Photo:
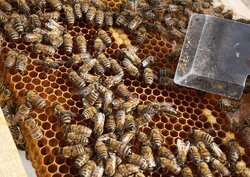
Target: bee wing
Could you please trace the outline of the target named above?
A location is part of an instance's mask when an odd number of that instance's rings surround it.
[[[189,150],[190,146],[190,142],[188,140],[186,143],[182,140],[181,139],[177,139],[177,146],[178,152],[183,151],[185,151],[187,153]]]
[[[38,60],[34,60],[34,63],[39,65],[43,65],[45,62],[46,61],[42,60],[36,59]]]

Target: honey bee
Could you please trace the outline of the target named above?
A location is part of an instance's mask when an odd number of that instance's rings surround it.
[[[105,142],[109,141],[110,138],[117,140],[115,139],[117,138],[115,133],[114,132],[110,132],[110,133],[103,134],[97,138],[97,141],[101,141],[107,143]]]
[[[79,89],[83,89],[86,85],[85,81],[77,74],[78,73],[71,69],[69,70],[68,71],[69,77],[71,82],[76,85],[77,88]]]
[[[48,33],[48,40],[49,40],[51,45],[56,48],[59,48],[63,43],[63,37],[56,32],[52,32]]]
[[[11,133],[15,143],[18,149],[23,150],[25,150],[25,142],[22,135],[20,130],[18,126],[14,125],[8,125],[9,127],[9,129]]]
[[[213,175],[207,164],[207,163],[202,161],[198,166],[201,176],[208,177],[213,177]]]
[[[189,141],[185,142],[183,140],[179,139],[177,139],[177,143],[176,143],[178,151],[177,161],[179,165],[182,165],[180,166],[184,165],[187,159],[187,154],[190,148],[190,143]]]
[[[103,134],[104,129],[105,115],[104,113],[97,113],[97,114],[94,120],[95,124],[94,131],[95,136],[98,137]]]
[[[121,66],[116,60],[112,59],[110,61],[111,65],[111,68],[114,74],[117,75],[124,76],[124,72],[122,67]]]
[[[240,151],[240,146],[235,139],[231,139],[228,143],[228,154],[229,160],[231,160],[233,162],[239,161],[237,160],[239,159],[241,154]]]
[[[214,157],[215,157],[223,163],[225,163],[227,160],[227,158],[225,154],[219,147],[215,142],[211,142],[213,143],[209,144],[209,147]]]
[[[123,27],[127,27],[128,23],[127,20],[128,11],[122,11],[122,12],[118,14],[115,21],[116,25]]]
[[[143,145],[148,145],[149,143],[149,139],[147,135],[148,134],[144,134],[146,133],[140,131],[136,131],[135,137],[136,137],[139,142]]]
[[[17,56],[16,63],[16,68],[18,72],[22,74],[26,68],[28,60],[27,55],[26,53],[22,52]]]
[[[65,5],[63,6],[66,22],[69,23],[67,24],[71,26],[74,25],[75,21],[75,17],[73,9],[70,5]]]
[[[102,177],[104,173],[104,169],[103,164],[101,161],[95,168],[93,171],[91,176],[94,177]]]
[[[173,86],[174,84],[174,83],[173,79],[166,76],[162,77],[159,78],[159,83],[160,85]]]
[[[106,11],[105,14],[105,25],[109,27],[113,26],[113,13],[110,11]]]
[[[133,31],[137,29],[140,24],[141,24],[143,19],[142,18],[141,16],[135,16],[128,24],[127,28],[131,31]]]
[[[106,48],[105,45],[102,40],[98,37],[97,37],[94,42],[94,49],[99,53],[103,52],[105,49]]]
[[[65,33],[66,29],[61,25],[59,23],[52,19],[49,19],[47,23],[45,23],[45,27],[50,31],[56,32],[61,35],[64,33]]]
[[[59,0],[48,0],[47,2],[49,3],[53,10],[60,11],[61,11],[62,7],[62,2]]]
[[[103,75],[105,71],[104,67],[102,66],[98,60],[96,60],[96,61],[93,68],[94,68],[95,73],[99,75]]]
[[[176,161],[176,159],[173,153],[167,148],[163,146],[162,146],[158,149],[157,153],[159,157],[164,157],[171,160]]]
[[[61,105],[58,103],[53,103],[52,105],[52,109],[53,113],[57,118],[58,116],[63,124],[67,124],[71,123],[71,115],[70,111],[65,110],[65,108]]]
[[[125,133],[124,133],[121,138],[122,143],[127,144],[133,139],[135,135],[135,131],[129,131]]]
[[[0,0],[0,9],[6,12],[8,12],[12,11],[12,8],[11,3],[10,5],[7,1],[3,0]]]
[[[172,27],[172,29],[169,34],[172,36],[173,36],[180,40],[184,39],[185,35],[186,34],[184,34],[180,31],[174,27]]]
[[[99,9],[99,10],[96,11],[95,19],[95,23],[96,23],[98,27],[99,25],[99,27],[103,25],[105,15],[103,11]]]
[[[112,105],[113,109],[117,109],[115,110],[119,109],[124,103],[126,101],[121,98],[117,98],[112,101]]]
[[[127,176],[131,175],[132,174],[140,172],[140,170],[138,166],[133,164],[122,164],[118,166],[117,169],[118,173],[116,172],[114,176],[118,177]]]
[[[72,124],[68,126],[67,131],[67,132],[71,132],[76,134],[80,134],[86,137],[90,137],[92,133],[92,129],[89,128],[85,126],[81,125]]]
[[[10,99],[12,95],[12,92],[11,91],[5,83],[0,83],[0,105],[5,101]]]
[[[197,141],[201,141],[208,145],[208,144],[212,144],[210,143],[214,142],[214,138],[209,134],[201,130],[194,130],[196,129],[192,130],[192,134],[193,136],[196,140]]]
[[[170,28],[172,27],[177,23],[178,19],[174,18],[171,16],[168,15],[164,17],[164,25],[165,25]]]
[[[35,34],[39,34],[43,36],[41,37],[44,37],[47,41],[46,37],[48,36],[46,36],[48,32],[47,30],[40,28],[35,28],[31,31]],[[28,32],[28,34],[29,34],[29,33]]]
[[[106,145],[101,141],[97,141],[95,145],[95,149],[97,154],[97,157],[102,160],[105,160],[105,162],[108,158],[108,151]]]
[[[80,176],[88,177],[92,177],[91,176],[93,172],[96,167],[96,165],[95,161],[91,160],[88,160],[85,165],[80,168],[79,170]]]
[[[88,0],[80,0],[80,2],[79,2],[81,5],[81,9],[84,14],[86,14],[90,6],[90,1]]]
[[[199,141],[197,144],[197,149],[198,147],[201,156],[203,160],[207,163],[209,163],[211,158],[211,154],[210,153],[206,147],[206,146],[203,142]]]
[[[197,147],[193,145],[191,145],[189,150],[190,154],[190,156],[194,164],[197,165],[201,162],[201,157],[199,151]]]
[[[19,14],[14,12],[10,17],[10,22],[13,26],[16,31],[19,32],[23,32],[24,30],[24,28],[23,23]]]
[[[246,167],[246,163],[245,162],[241,160],[242,161],[238,161],[235,166],[236,173],[241,175],[243,177],[249,177],[250,175],[249,176],[250,172],[250,169]]]
[[[201,4],[202,8],[205,8],[206,9],[210,8],[210,3],[206,2],[202,2]]]
[[[87,53],[82,53],[78,54],[73,54],[69,61],[70,64],[74,65],[81,64],[86,60],[87,60],[87,62],[91,59],[89,54]]]
[[[124,109],[126,113],[128,113],[132,111],[137,107],[140,102],[140,100],[136,98],[130,98],[128,101],[124,102],[122,106],[121,105],[121,109]]]
[[[198,13],[199,11],[200,13],[202,9],[201,8],[201,3],[197,1],[194,1],[192,5],[192,11]]]
[[[40,43],[42,40],[43,36],[41,34],[37,33],[27,33],[29,34],[25,34],[24,39],[25,42],[32,43]]]
[[[105,175],[109,176],[113,176],[115,174],[116,168],[116,157],[115,153],[109,153],[109,158],[107,160],[105,168]]]
[[[15,115],[14,119],[17,125],[21,125],[22,122],[26,119],[27,119],[28,116],[32,108],[32,105],[28,102],[21,104],[18,109],[18,110]]]
[[[225,19],[229,19],[232,20],[233,18],[233,14],[234,16],[233,11],[234,10],[228,9],[227,11],[223,13],[223,15]]]
[[[130,163],[138,166],[143,170],[147,169],[148,165],[147,161],[141,156],[134,153],[132,153],[130,154],[125,156],[126,161]]]
[[[243,139],[246,146],[249,147],[250,147],[250,127],[245,127],[242,131],[243,135]]]
[[[94,18],[95,18],[97,9],[93,6],[89,6],[87,11],[86,14],[86,18],[87,22],[93,22]]]
[[[67,54],[71,54],[72,53],[73,45],[73,37],[69,34],[71,33],[67,33],[63,35],[63,42],[64,50]]]
[[[9,18],[1,9],[0,12],[0,22],[5,24],[6,23],[8,22]]]
[[[112,41],[107,32],[101,29],[102,30],[99,30],[97,34],[98,36],[105,44],[107,46],[111,45]]]
[[[88,95],[94,88],[95,90],[95,85],[93,84],[89,84],[89,85],[83,88],[79,91],[78,90],[78,94],[83,96],[84,97]]]
[[[153,64],[155,63],[156,59],[154,56],[147,56],[141,63],[144,68],[149,67]]]
[[[17,5],[21,11],[28,15],[29,13],[30,15],[30,8],[26,1],[27,0],[18,0],[16,1]]]
[[[7,23],[5,24],[4,25],[4,29],[9,36],[12,40],[17,40],[19,37],[19,35],[17,31],[16,31],[11,23]],[[1,13],[0,15],[0,21],[1,19]]]
[[[231,174],[229,170],[218,160],[212,157],[211,160],[211,166],[216,170],[223,176],[229,176]]]
[[[97,99],[98,99],[99,95],[99,94],[96,90],[92,90],[86,97],[82,99],[82,101],[84,105],[89,105],[93,106]]]
[[[34,51],[35,51],[39,53],[41,53],[47,55],[54,55],[56,51],[54,47],[38,43],[34,45]]]
[[[74,166],[77,168],[79,168],[83,166],[90,158],[93,154],[93,152],[92,148],[88,147],[85,147],[84,152],[85,150],[85,153],[81,155],[78,155],[74,163]]]
[[[121,157],[125,157],[127,155],[131,154],[131,150],[129,146],[125,144],[124,144],[121,142],[112,138],[110,138],[106,141],[105,141],[106,143],[104,144],[107,144],[110,151],[112,152],[116,152],[117,155]]]
[[[102,84],[108,88],[109,88],[116,85],[122,81],[122,77],[124,77],[120,75],[116,75],[114,76],[106,76],[106,78],[107,79],[103,80]]]
[[[76,3],[75,5],[74,3],[74,13],[77,20],[80,20],[82,18],[82,14],[81,5],[80,3]]]
[[[146,160],[148,164],[148,170],[152,170],[156,167],[156,163],[154,158],[152,150],[150,146],[143,146],[142,149],[142,155]]]
[[[105,122],[105,129],[106,129],[108,133],[113,132],[115,131],[116,127],[115,117],[112,115],[110,115],[106,117]]]
[[[41,129],[40,127],[32,117],[28,116],[28,118],[26,119],[24,123],[26,128],[30,134],[32,138],[36,140],[41,140],[39,139],[43,138],[43,134]]]
[[[89,72],[93,67],[96,61],[96,59],[86,59],[88,60],[83,61],[83,65],[80,67],[78,72],[80,73],[80,77],[82,74],[85,74]]]
[[[103,106],[103,100],[102,96],[99,95],[94,105],[94,107],[98,110],[100,110]]]
[[[157,128],[153,128],[151,131],[151,141],[154,148],[159,149],[161,146],[163,141],[163,137],[160,130]]]
[[[65,135],[66,140],[70,143],[68,144],[81,144],[85,146],[88,144],[89,144],[89,140],[87,136],[86,138],[83,134],[78,134],[71,132],[67,133]]]
[[[191,169],[187,166],[186,166],[182,168],[181,173],[183,177],[193,177],[193,174]]]
[[[85,73],[80,73],[80,75],[84,80],[84,81],[88,83],[92,83],[99,82],[100,78],[100,76],[96,76],[91,74]]]
[[[88,119],[93,119],[93,117],[95,117],[97,113],[97,109],[93,106],[90,106],[85,109],[84,110],[82,113],[81,117],[85,120]]]
[[[138,51],[138,48],[134,46],[130,46],[130,47],[126,49],[122,49],[122,52],[124,52],[124,56],[130,60],[134,65],[139,65],[141,63],[141,59],[137,56],[136,52]]]
[[[139,118],[136,119],[136,124],[139,128],[140,127],[149,122],[152,121],[152,115],[150,115],[146,113],[142,114]]]
[[[120,157],[116,156],[116,166],[118,166],[122,163],[122,159]]]
[[[178,174],[181,172],[181,167],[179,166],[178,165],[176,162],[169,159],[163,157],[159,157],[157,161],[158,161],[157,163],[159,166],[161,168],[170,170],[172,173],[177,175]]]
[[[214,7],[214,12],[218,14],[222,14],[225,8],[225,6],[226,5],[222,4],[216,7]]]
[[[125,68],[130,75],[136,78],[138,78],[140,74],[138,68],[133,65],[133,64],[129,59],[125,58],[122,62]]]
[[[9,51],[7,56],[4,62],[4,66],[8,69],[12,68],[15,64],[17,56],[18,56],[18,52],[17,51],[12,49],[12,50]]]
[[[125,116],[125,128],[130,131],[134,131],[136,129],[135,125],[135,121],[133,116],[130,114],[129,114]]]
[[[141,26],[138,30],[136,37],[136,39],[135,39],[137,44],[143,44],[143,43],[145,40],[147,36],[147,33],[146,28],[142,27]]]
[[[31,103],[33,106],[37,106],[38,108],[42,108],[46,106],[46,103],[44,99],[35,92],[33,91],[25,91],[24,95],[27,101]]]
[[[109,69],[111,66],[111,64],[109,60],[104,53],[102,53],[98,55],[97,58],[97,59],[100,63],[105,69]]]
[[[49,21],[47,20],[51,19],[55,21],[58,21],[60,17],[60,13],[56,11],[52,11],[54,12],[47,12],[43,13],[41,12],[38,14],[41,20],[44,21]]]
[[[155,77],[156,79],[156,76],[151,68],[145,68],[144,71],[144,75],[143,73],[144,78],[144,82],[149,85],[151,85],[153,83],[154,79]]]
[[[59,154],[57,155],[64,156],[66,158],[80,156],[78,155],[83,155],[85,152],[84,146],[82,144],[78,144],[76,145],[61,147],[59,150]]]
[[[33,14],[30,16],[31,24],[32,28],[40,28],[41,26],[41,22],[39,16],[35,14]]]
[[[156,15],[152,9],[147,9],[149,10],[145,10],[144,14],[144,18],[147,19],[151,20],[155,20],[156,16]],[[160,18],[161,18],[161,17],[160,16]]]
[[[79,34],[81,35],[77,35],[76,38],[76,43],[78,51],[78,52],[82,53],[86,53],[87,51],[87,45],[86,40],[84,36],[85,35]]]
[[[111,90],[107,91],[104,95],[104,103],[103,110],[107,115],[111,114],[112,110],[112,104],[113,96],[113,92]]]
[[[122,83],[118,85],[116,90],[117,94],[121,96],[121,98],[125,99],[123,100],[128,100],[130,96],[130,93],[126,86]]]
[[[122,132],[123,130],[123,129],[125,122],[125,118],[126,114],[124,110],[122,109],[117,111],[115,116],[116,122],[116,128],[117,132]]]

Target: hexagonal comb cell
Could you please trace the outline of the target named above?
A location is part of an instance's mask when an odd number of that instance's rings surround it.
[[[66,158],[58,155],[60,148],[69,145],[65,140],[64,132],[65,128],[60,121],[54,114],[51,108],[54,103],[59,103],[66,110],[70,111],[73,115],[71,124],[86,125],[93,128],[93,123],[89,120],[83,121],[79,115],[82,114],[84,105],[76,88],[76,84],[69,80],[68,74],[71,69],[78,70],[80,66],[79,64],[71,65],[68,61],[72,58],[72,54],[68,54],[64,52],[63,47],[59,47],[51,57],[54,61],[60,61],[60,67],[54,70],[48,69],[43,64],[36,61],[43,58],[42,54],[35,52],[31,44],[26,42],[20,38],[14,43],[8,36],[2,44],[2,50],[1,60],[6,59],[8,52],[13,49],[17,49],[28,53],[28,59],[26,69],[23,73],[19,73],[16,69],[10,69],[7,71],[6,80],[9,84],[14,96],[18,102],[23,103],[23,98],[25,94],[24,90],[30,90],[34,91],[42,98],[46,100],[46,108],[42,109],[36,108],[30,112],[43,132],[43,138],[38,140],[34,140],[25,127],[21,127],[24,138],[29,159],[36,170],[38,176],[66,177],[75,176],[79,176],[79,171],[74,165],[75,158]],[[250,149],[245,147],[243,140],[238,134],[234,134],[230,129],[225,114],[217,105],[221,97],[210,94],[201,94],[194,90],[177,86],[172,83],[165,85],[160,84],[155,80],[150,86],[144,82],[143,75],[136,78],[125,72],[123,82],[132,96],[137,97],[145,105],[154,102],[162,103],[167,102],[173,103],[173,108],[177,111],[177,115],[162,113],[157,114],[144,126],[139,130],[151,137],[151,128],[156,127],[164,137],[163,146],[168,147],[176,156],[177,148],[176,143],[178,138],[193,143],[193,141],[190,135],[193,129],[202,129],[214,130],[209,133],[224,152],[226,151],[225,140],[239,137],[242,154],[241,158],[249,167],[250,155]],[[149,56],[155,57],[155,62],[152,66],[153,72],[158,74],[159,70],[166,68],[173,71],[176,67],[177,61],[173,56],[178,48],[182,45],[182,41],[170,36],[164,36],[164,30],[156,24],[150,24],[154,26],[148,28],[144,42],[138,45],[136,37],[138,31],[131,32],[127,29],[118,28],[114,25],[111,29],[103,25],[102,29],[107,32],[111,39],[111,45],[107,45],[104,51],[104,55],[110,59],[115,59],[120,65],[123,61],[116,55],[120,50],[134,46],[138,47],[137,55],[142,60]],[[90,55],[98,58],[94,46],[94,42],[98,34],[99,27],[95,24],[89,23],[84,19],[75,22],[74,25],[67,25],[65,20],[65,14],[61,13],[59,23],[65,27],[67,32],[74,38],[73,55],[78,53],[75,38],[81,33],[87,42],[87,49]],[[180,4],[168,4],[167,9],[170,15],[172,13],[173,17],[167,16],[162,20],[165,26],[171,26],[171,23],[175,23],[179,20],[178,25],[186,25],[181,23],[192,11],[187,8],[180,9],[176,8]],[[118,13],[122,3],[126,2],[122,0],[105,0],[104,2],[111,11]],[[144,175],[151,176],[168,176],[173,174],[160,169],[155,169],[152,171],[145,171]],[[139,141],[131,140],[131,148],[133,152],[140,153]],[[187,162],[194,173],[199,174],[188,156]],[[106,70],[103,76],[105,78],[111,76],[112,71]],[[92,136],[90,139],[91,146],[94,147],[94,140]],[[215,13],[210,9],[203,10],[207,13]],[[43,12],[51,12],[51,8],[47,7]],[[145,11],[151,12],[149,7],[145,6]],[[194,6],[191,10],[196,11],[198,7]],[[139,72],[143,74],[143,69],[139,67]],[[172,36],[179,35],[171,31]],[[217,171],[214,176],[221,176]],[[196,6],[200,5],[198,0]],[[155,12],[160,13],[156,8]],[[89,73],[93,74],[92,69]],[[222,14],[215,14],[219,16]]]

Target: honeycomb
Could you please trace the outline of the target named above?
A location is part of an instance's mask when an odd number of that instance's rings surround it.
[[[63,147],[68,144],[63,138],[63,130],[58,118],[52,115],[51,104],[57,102],[64,106],[64,108],[76,114],[81,114],[83,110],[83,105],[75,87],[69,80],[67,72],[71,67],[64,63],[58,70],[45,70],[44,67],[35,61],[42,56],[33,51],[31,45],[23,41],[23,35],[18,40],[14,42],[9,38],[4,41],[2,50],[1,61],[5,58],[9,50],[15,48],[19,50],[28,52],[28,64],[23,74],[18,73],[15,69],[10,69],[6,78],[16,98],[21,101],[25,89],[35,91],[46,100],[47,105],[45,109],[34,109],[31,114],[41,127],[44,134],[44,138],[38,141],[33,140],[25,128],[22,126],[22,130],[26,144],[27,157],[31,162],[36,171],[37,176],[44,177],[79,177],[78,169],[73,166],[74,158],[65,158],[58,155],[59,147]],[[250,148],[245,148],[241,135],[230,131],[226,115],[217,105],[222,96],[207,93],[201,97],[198,92],[194,90],[178,86],[165,86],[154,83],[149,86],[142,82],[142,76],[136,79],[130,76],[125,73],[124,83],[132,94],[140,99],[145,104],[156,101],[159,102],[173,102],[176,109],[180,114],[178,117],[161,113],[154,116],[152,120],[140,130],[149,135],[152,127],[155,126],[160,129],[165,141],[164,145],[170,148],[170,150],[176,154],[177,150],[176,143],[177,138],[188,140],[190,131],[194,128],[201,129],[213,129],[210,133],[223,151],[226,152],[226,148],[225,143],[227,139],[233,138],[237,139],[242,148],[242,154],[241,159],[245,161],[248,167],[250,167]],[[170,68],[174,70],[176,67],[176,61],[170,61],[165,58],[172,52],[172,41],[164,39],[158,34],[153,31],[139,47],[138,56],[142,59],[149,55],[155,56],[157,60],[153,67],[154,71],[158,71],[162,68]],[[135,45],[135,38],[133,34],[119,29],[102,27],[108,32],[112,39],[112,45],[106,48],[105,52],[108,57],[119,60],[115,54],[116,51],[130,45]],[[79,31],[83,33],[88,42],[88,50],[92,55],[94,52],[93,45],[98,27],[93,24],[88,24],[84,21],[74,23],[74,26],[66,26],[72,36],[76,36]],[[68,61],[69,56],[64,53],[61,46],[53,57],[57,61]],[[117,0],[106,0],[105,3],[115,12],[123,1]],[[91,120],[84,121],[79,117],[72,117],[72,124],[76,124],[93,126]],[[145,172],[146,176],[161,177],[168,176],[171,174],[165,174],[159,169],[152,172]],[[139,151],[135,143],[132,147],[133,151]],[[108,76],[112,74],[108,70],[104,75]],[[213,175],[217,176],[221,176],[216,170]],[[193,167],[193,174],[199,174]],[[62,18],[58,21],[63,23]],[[192,164],[189,158],[188,163]]]

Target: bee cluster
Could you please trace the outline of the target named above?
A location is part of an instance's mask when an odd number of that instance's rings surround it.
[[[181,92],[173,82],[174,66],[180,54],[180,48],[184,38],[189,18],[194,13],[208,13],[213,9],[211,0],[170,0],[160,1],[128,0],[119,4],[119,9],[114,10],[109,3],[99,0],[0,0],[0,19],[2,30],[0,35],[2,76],[7,79],[0,84],[1,97],[0,104],[18,148],[25,149],[37,172],[38,176],[134,176],[141,177],[151,175],[167,174],[187,176],[192,176],[196,173],[201,176],[212,176],[209,165],[223,176],[230,176],[230,171],[235,175],[249,176],[249,169],[244,161],[240,159],[239,146],[235,140],[228,141],[229,163],[227,164],[226,156],[215,142],[212,136],[202,131],[193,129],[194,144],[181,139],[193,138],[187,136],[191,129],[186,129],[184,137],[180,136],[167,145],[169,131],[162,128],[161,124],[154,124],[154,119],[160,115],[171,120],[173,118],[187,121],[182,118],[188,118],[184,112],[175,94],[168,94],[168,89]],[[118,45],[109,30],[110,27],[123,29],[125,33],[129,35],[133,45]],[[151,39],[151,44],[157,43],[167,49],[164,55],[157,55],[161,49],[150,47],[153,52],[143,52],[148,50],[141,50]],[[213,14],[225,18],[232,19],[232,11],[223,11],[223,6],[214,8]],[[139,95],[144,91],[137,83],[142,83],[147,90],[146,94]],[[152,95],[158,96],[159,87],[162,95],[156,101]],[[194,170],[192,165],[198,166],[198,170]],[[171,97],[170,101],[162,96]],[[234,168],[235,173],[227,169]],[[177,152],[173,151],[177,145]],[[249,130],[244,131],[249,134]],[[130,85],[137,88],[133,89]]]

